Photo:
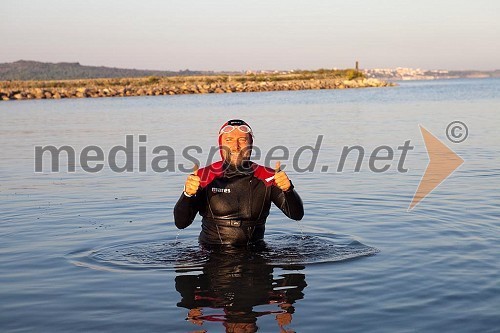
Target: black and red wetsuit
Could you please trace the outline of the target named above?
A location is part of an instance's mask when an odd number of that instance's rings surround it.
[[[203,244],[214,244],[248,245],[262,240],[264,236],[266,218],[269,214],[271,202],[281,209],[285,215],[294,220],[301,220],[304,214],[302,200],[292,186],[288,191],[284,192],[275,185],[274,178],[275,171],[247,160],[243,167],[236,167],[220,161],[198,170],[200,187],[195,195],[189,197],[183,193],[174,208],[174,217],[176,226],[181,229],[191,225],[198,211],[202,217],[202,230],[198,240]]]

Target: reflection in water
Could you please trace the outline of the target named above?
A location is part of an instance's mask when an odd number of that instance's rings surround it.
[[[178,306],[188,309],[187,320],[199,325],[210,322],[221,322],[227,332],[254,332],[258,330],[257,319],[265,315],[274,316],[281,332],[289,332],[285,327],[291,323],[295,302],[303,297],[303,291],[306,286],[305,275],[299,272],[307,265],[338,262],[357,259],[378,253],[377,249],[363,244],[347,235],[329,234],[312,234],[301,236],[275,233],[265,236],[269,243],[249,248],[202,248],[196,239],[186,239],[171,241],[153,241],[130,243],[120,243],[99,248],[78,250],[69,254],[69,258],[74,265],[109,271],[176,270],[175,286],[181,297]]]
[[[300,265],[286,266],[271,265],[268,259],[263,255],[262,248],[225,248],[210,249],[207,261],[202,265],[201,274],[195,275],[184,269],[177,270],[177,275],[175,279],[175,288],[181,294],[181,299],[177,306],[188,309],[187,319],[194,324],[201,326],[205,321],[216,322],[221,322],[227,332],[254,332],[258,331],[257,318],[266,315],[275,315],[280,332],[290,332],[284,327],[291,323],[294,310],[293,304],[304,296],[303,291],[306,286],[305,275],[297,272],[305,267]],[[274,277],[272,271],[280,268],[287,272]]]

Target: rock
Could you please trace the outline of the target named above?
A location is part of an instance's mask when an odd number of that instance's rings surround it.
[[[40,99],[45,98],[44,91],[40,88],[35,88],[33,93],[36,97],[36,98]]]
[[[371,87],[375,87],[382,86],[383,82],[380,81],[376,79],[371,78],[369,79],[368,79],[366,83],[367,83],[367,85]]]

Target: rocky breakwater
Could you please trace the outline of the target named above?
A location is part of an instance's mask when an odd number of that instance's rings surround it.
[[[344,79],[332,79],[282,80],[278,81],[268,80],[248,80],[244,81],[227,77],[219,80],[208,77],[204,80],[187,80],[183,82],[172,82],[172,79],[146,79],[142,82],[138,79],[81,80],[75,81],[49,81],[45,82],[39,81],[16,81],[0,83],[0,100],[6,101],[13,100],[38,99],[85,98],[110,97],[145,96],[191,94],[220,93],[253,92],[328,89],[339,89],[393,86],[395,84],[375,79],[357,78],[352,80]]]

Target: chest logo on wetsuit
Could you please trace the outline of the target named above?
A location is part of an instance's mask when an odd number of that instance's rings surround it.
[[[231,192],[229,188],[217,188],[213,187],[212,189],[212,193],[229,193]]]

